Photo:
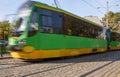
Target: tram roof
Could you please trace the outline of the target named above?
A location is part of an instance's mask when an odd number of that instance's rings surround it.
[[[69,12],[62,9],[51,6],[47,4],[35,1],[29,1],[29,4],[32,4],[33,6],[33,4],[38,7],[47,9],[59,12],[69,15],[84,21],[88,23],[93,24],[99,27],[103,27],[103,25],[101,25],[86,19],[81,17]]]

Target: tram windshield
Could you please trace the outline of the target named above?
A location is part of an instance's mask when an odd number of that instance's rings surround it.
[[[16,33],[17,32],[21,32],[25,31],[26,26],[28,17],[30,13],[30,11],[27,12],[23,11],[19,13],[16,15],[16,17],[12,23],[12,24],[11,28],[12,32]],[[23,13],[22,14],[22,12],[23,12]]]
[[[19,36],[25,31],[27,23],[28,18],[30,14],[32,5],[35,3],[33,2],[29,1],[25,3],[19,8],[14,20],[12,23],[11,28],[11,30],[12,34],[11,32],[12,36]]]

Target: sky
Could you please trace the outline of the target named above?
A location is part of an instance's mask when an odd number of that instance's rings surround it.
[[[105,14],[107,9],[106,8],[107,4],[106,6],[107,1],[109,2],[109,11],[118,12],[120,12],[120,0],[61,0],[57,0],[59,3],[61,9],[65,10],[81,17],[88,16],[98,16],[101,20],[103,16],[104,17]],[[6,19],[8,19],[8,20],[14,17],[14,16],[11,15],[9,16],[6,15],[12,14],[16,14],[17,10],[20,6],[22,4],[27,1],[25,0],[0,0],[0,21],[2,21]],[[55,6],[54,1],[55,0],[35,0],[33,1],[37,1],[48,4],[48,5]],[[119,4],[119,6],[115,6],[118,4]],[[96,8],[101,7],[98,9]]]

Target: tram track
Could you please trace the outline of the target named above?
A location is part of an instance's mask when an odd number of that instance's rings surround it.
[[[32,73],[28,74],[27,75],[27,71],[24,72],[26,72],[23,76],[22,74],[22,77],[30,76],[28,75],[33,75],[38,73],[42,73],[53,70],[65,67],[70,66],[75,64],[76,63],[65,64],[61,64],[63,65],[59,64],[58,60],[59,61],[63,61],[63,59],[61,60],[55,59],[51,61],[50,59],[50,61],[46,60],[42,62],[30,63],[26,62],[28,63],[24,62],[26,63],[22,62],[24,63],[17,62],[19,63],[14,62],[16,63],[10,63],[12,62],[8,63],[10,62],[6,63],[0,63],[0,65],[14,65],[10,67],[6,67],[0,68],[0,70],[11,69],[12,71],[15,67],[15,69],[23,68],[31,66],[35,66],[41,64],[41,68],[40,66],[39,71]],[[58,62],[58,64],[49,64],[51,62],[55,63]],[[47,65],[43,63],[47,63],[50,65],[45,66]],[[70,59],[66,59],[64,60],[68,60]],[[20,64],[20,65],[19,66],[19,64]]]
[[[4,59],[2,59],[2,61],[0,61],[0,65],[26,65],[26,64],[44,64],[44,63],[50,63],[50,62],[52,63],[52,62],[54,63],[58,61],[64,61],[64,60],[68,60],[73,58],[66,58],[66,59],[64,58],[59,59],[59,58],[53,58],[53,59],[37,60],[37,61],[36,60],[35,61],[33,60],[32,61],[20,60],[19,59],[14,59],[10,57],[10,58],[4,58]],[[12,62],[12,61],[9,60],[16,60]],[[7,60],[7,61],[4,60]],[[7,62],[7,61],[9,61]]]
[[[106,73],[104,73],[104,75],[103,75],[104,77],[115,77],[115,76],[111,76],[113,74],[115,75],[114,73],[116,73],[117,71],[120,71],[120,69],[117,69],[120,68],[119,62],[114,65],[114,67],[112,68],[110,67],[111,69],[110,69],[111,71],[108,70]],[[118,70],[116,71],[116,70]]]
[[[32,76],[33,75],[43,73],[54,70],[59,69],[66,67],[71,66],[77,63],[73,63],[71,64],[61,65],[57,66],[59,65],[53,66],[49,66],[51,67],[44,68],[44,70],[42,70],[32,73],[24,75],[21,76],[23,77]]]
[[[45,62],[47,63],[52,62],[54,62],[58,60],[59,61],[58,59],[49,59],[42,61],[35,61],[37,62],[34,61],[30,62],[32,61],[27,61],[16,59],[14,59],[10,57],[8,58],[9,57],[3,58],[2,58],[0,62],[0,67],[1,65],[0,70],[13,68],[20,67],[24,66],[37,64],[41,64]],[[56,67],[54,66],[49,66],[52,67]],[[48,66],[47,68],[49,68]],[[13,61],[12,62],[12,60],[13,60]],[[14,62],[14,60],[15,60],[15,61]],[[50,61],[49,62],[49,60],[50,60]]]
[[[23,62],[19,60],[18,61],[16,60],[15,62],[13,58],[9,57],[10,58],[5,58],[1,59],[0,64],[1,68],[0,66],[0,70],[13,68],[18,67],[24,66],[32,64],[32,63]],[[12,62],[12,60],[13,60],[13,61]]]
[[[1,68],[0,68],[0,70],[3,70],[3,69],[10,69],[10,68],[21,67],[23,66],[31,65],[31,64],[21,64],[19,65],[19,64],[11,64],[11,65],[2,64],[3,65],[6,65]],[[4,67],[7,66],[7,67]],[[0,64],[1,65],[1,64]],[[12,65],[12,66],[11,65]]]

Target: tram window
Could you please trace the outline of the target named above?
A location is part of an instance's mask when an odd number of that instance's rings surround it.
[[[61,13],[50,10],[40,8],[42,9],[40,9],[41,19],[41,23],[40,32],[45,33],[49,33],[58,34],[62,33],[62,14]]]
[[[53,10],[52,15],[53,27],[61,28],[62,26],[62,14],[54,11]]]
[[[37,33],[38,29],[38,14],[37,9],[35,9],[31,17],[31,20],[29,26],[29,30],[28,35],[31,36],[35,35]]]
[[[52,17],[44,15],[41,16],[41,20],[42,24],[41,22],[42,26],[45,26],[48,27],[46,26],[51,27],[52,25]]]
[[[96,38],[100,39],[102,38],[98,35],[100,35],[102,31],[102,28],[97,26],[84,21],[70,16],[64,14],[63,19],[64,22],[63,25],[64,34],[68,35],[77,36],[91,38]]]
[[[63,15],[63,33],[67,35],[72,35],[72,26],[71,28],[72,24],[72,18],[71,17],[67,15]]]
[[[112,32],[111,40],[114,41],[120,41],[120,34],[115,32]]]
[[[116,41],[116,33],[114,32],[112,32],[112,36],[111,39],[112,41]]]

